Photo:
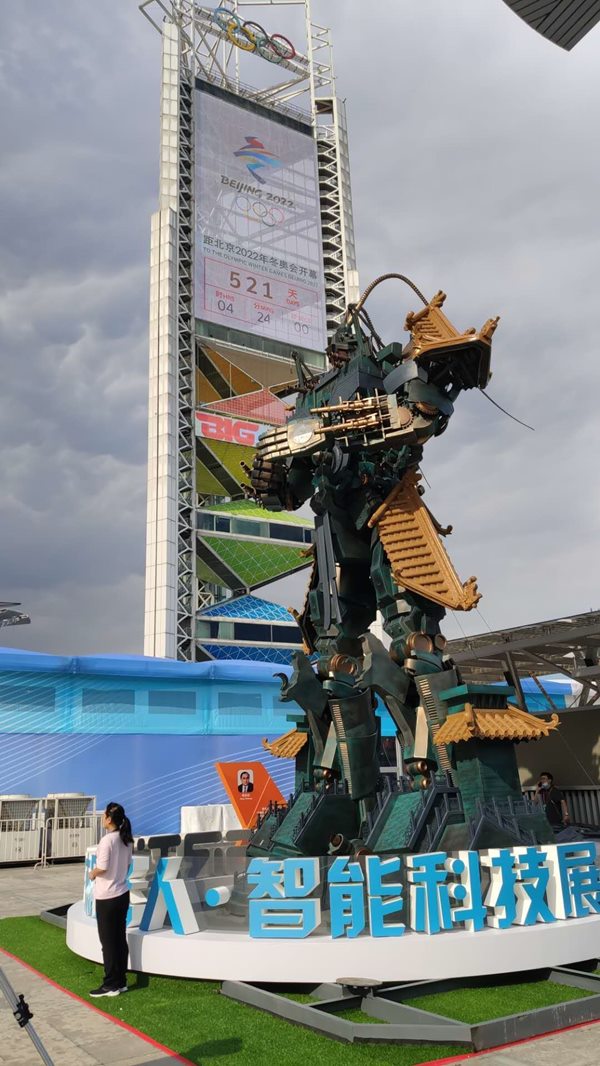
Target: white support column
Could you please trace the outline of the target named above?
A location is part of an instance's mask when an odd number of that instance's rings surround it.
[[[358,272],[356,258],[352,201],[347,124],[345,102],[336,96],[333,101],[333,122],[337,151],[337,165],[340,207],[341,240],[343,259],[343,268],[346,296],[346,303],[357,302],[360,296]]]
[[[148,471],[144,650],[145,655],[176,658],[177,601],[178,447],[178,332],[177,309],[178,266],[177,257],[179,47],[177,27],[167,22],[163,30],[163,56],[161,106],[160,162],[160,210],[153,215],[151,225],[150,296]]]
[[[175,657],[177,552],[177,343],[176,284],[176,228],[175,213],[167,207],[152,217],[151,246],[150,327],[147,534],[146,557],[146,589],[144,653],[152,656]]]

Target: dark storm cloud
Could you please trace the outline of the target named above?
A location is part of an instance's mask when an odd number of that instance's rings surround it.
[[[357,244],[362,286],[387,269],[408,273],[425,292],[448,291],[447,313],[460,326],[480,326],[489,315],[503,316],[494,343],[492,396],[537,430],[534,435],[509,420],[476,393],[462,396],[447,434],[430,445],[424,466],[428,502],[440,520],[456,526],[448,545],[461,578],[477,573],[484,596],[480,611],[494,627],[598,607],[597,340],[595,317],[600,225],[597,208],[600,28],[567,55],[532,32],[499,0],[375,0],[314,0],[314,18],[333,27],[339,93],[347,98]],[[55,0],[41,5],[6,5],[0,14],[3,151],[0,185],[3,225],[0,259],[0,417],[2,517],[0,596],[24,600],[35,624],[1,633],[3,643],[74,653],[141,650],[145,496],[148,253],[150,213],[157,207],[158,164],[159,40],[131,0],[109,0],[101,5]],[[411,293],[392,281],[372,296],[369,307],[386,339],[401,336],[405,313],[416,306]],[[303,576],[262,593],[287,604],[301,602]],[[459,620],[470,633],[485,627],[476,613]],[[458,635],[458,623],[449,617],[447,635]]]
[[[2,596],[23,600],[34,619],[30,627],[2,631],[3,643],[64,652],[141,651],[145,492],[149,215],[155,207],[157,176],[159,41],[133,6],[112,1],[101,8],[72,2],[48,3],[36,9],[3,10],[0,82],[3,94],[3,162],[0,174],[3,232],[0,260],[0,348],[3,358],[0,415],[2,510],[0,565]]]

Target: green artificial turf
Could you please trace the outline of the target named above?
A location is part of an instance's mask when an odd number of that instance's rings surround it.
[[[485,987],[461,988],[442,993],[420,996],[406,1001],[410,1006],[472,1025],[483,1022],[593,995],[593,992],[540,979],[517,983],[510,980],[503,981],[499,978],[493,986]],[[372,1018],[357,1009],[350,1009],[342,1012],[336,1012],[336,1016],[358,1023],[373,1023],[384,1024],[378,1019]]]
[[[349,1066],[367,1064],[374,1066],[412,1066],[434,1059],[460,1055],[470,1049],[459,1045],[392,1045],[342,1044],[221,996],[218,983],[129,974],[130,991],[124,996],[90,1002],[103,1011],[118,1018],[201,1066],[240,1066],[306,1066],[309,1062],[327,1061],[328,1066]],[[84,998],[102,979],[102,968],[70,952],[65,945],[65,932],[34,917],[0,919],[0,945],[64,987]],[[290,964],[293,960],[293,946],[290,950]]]
[[[533,1010],[558,1003],[584,998],[594,994],[593,992],[544,980],[533,980],[525,983],[497,982],[494,986],[458,989],[438,994],[428,995],[408,1000],[409,1005],[467,1023],[472,1024]]]
[[[385,1025],[389,1023],[383,1019],[372,1017],[364,1013],[359,1008],[349,1009],[345,1011],[337,1012],[335,1016],[345,1020],[360,1024],[370,1024]],[[457,1055],[461,1052],[455,1045],[452,1054]]]
[[[122,1020],[197,1064],[221,1066],[263,1066],[302,1066],[321,1057],[333,1066],[372,1065],[414,1066],[434,1059],[457,1056],[470,1049],[459,1045],[394,1045],[342,1044],[219,995],[219,983],[130,974],[130,993],[117,998],[92,1001],[97,1008]],[[471,1024],[591,995],[591,992],[540,980],[516,983],[507,980],[492,987],[467,988],[410,999],[410,1005]],[[102,968],[68,951],[63,931],[34,917],[0,919],[0,945],[85,1000],[90,989],[101,983]],[[376,1021],[353,1009],[338,1016],[366,1024]],[[290,990],[284,994],[297,1002],[311,1002],[308,993]]]
[[[284,998],[303,1004],[308,1004],[313,1003],[316,1001],[314,996],[306,992],[299,992],[281,991],[280,995]]]

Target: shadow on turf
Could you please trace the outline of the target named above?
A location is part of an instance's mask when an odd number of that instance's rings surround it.
[[[232,1037],[219,1040],[208,1041],[204,1043],[195,1045],[181,1053],[185,1056],[201,1062],[211,1059],[216,1059],[222,1056],[234,1054],[241,1051],[243,1047],[243,1041],[237,1037]]]

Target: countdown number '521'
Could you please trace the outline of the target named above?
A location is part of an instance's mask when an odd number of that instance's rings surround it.
[[[245,276],[246,287],[245,291],[251,294],[260,295],[257,291],[257,279],[250,275]],[[229,284],[231,288],[238,289],[242,289],[242,283],[239,272],[231,270],[230,275]],[[262,286],[262,297],[268,299],[272,299],[271,286],[269,281],[261,282]]]

